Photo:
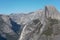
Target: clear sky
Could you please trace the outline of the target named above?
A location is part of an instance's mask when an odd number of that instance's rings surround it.
[[[58,11],[59,10],[60,12],[60,0],[0,0],[0,14],[6,14],[15,13],[19,13],[24,12],[22,13],[27,12],[29,12],[36,11],[36,10],[44,8],[45,5],[52,5],[56,7]]]

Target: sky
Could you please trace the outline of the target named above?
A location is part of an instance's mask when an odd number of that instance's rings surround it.
[[[55,6],[58,11],[60,11],[60,0],[0,0],[0,14],[5,14],[18,13],[25,13],[32,12],[37,10],[42,9],[47,5],[51,5]]]

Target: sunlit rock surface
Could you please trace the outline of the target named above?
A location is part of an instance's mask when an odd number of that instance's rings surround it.
[[[60,40],[60,13],[58,12],[54,6],[45,6],[44,9],[38,10],[34,12],[31,12],[27,14],[23,14],[21,13],[22,14],[18,14],[4,15],[0,15],[0,40]]]
[[[59,32],[60,31],[60,18],[59,17],[60,17],[60,15],[59,12],[56,9],[55,7],[52,6],[45,6],[45,9],[42,12],[40,11],[39,12],[38,11],[36,12],[37,15],[39,13],[39,17],[37,16],[38,18],[35,19],[30,21],[30,22],[28,22],[24,27],[21,33],[21,36],[20,36],[19,40],[60,40],[60,36],[57,36],[60,35],[60,32]],[[37,21],[37,20],[39,20]],[[38,13],[37,12],[38,12]]]

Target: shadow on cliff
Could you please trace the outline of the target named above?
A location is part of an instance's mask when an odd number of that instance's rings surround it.
[[[20,30],[21,28],[21,26],[22,25],[18,24],[10,18],[10,20],[12,27],[13,31],[17,33],[17,35]]]
[[[4,38],[0,35],[0,40],[6,40],[8,39]]]

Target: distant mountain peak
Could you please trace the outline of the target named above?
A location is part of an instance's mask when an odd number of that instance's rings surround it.
[[[45,10],[46,8],[50,11],[57,11],[57,10],[54,6],[50,5],[46,5],[48,6],[45,6]]]
[[[30,12],[25,14],[25,13],[13,13],[9,15],[2,15],[2,14],[0,14],[0,34],[3,38],[6,38],[7,40],[18,40],[19,39],[19,40],[47,40],[48,37],[44,35],[51,35],[52,34],[52,31],[54,32],[57,32],[55,34],[57,33],[59,35],[60,38],[60,31],[59,30],[60,30],[60,15],[59,12],[57,10],[54,6],[48,5],[44,7],[44,9],[39,9],[39,10],[33,12]],[[53,28],[51,31],[50,28]],[[56,27],[59,27],[56,29]],[[58,40],[56,36],[56,39]],[[43,34],[42,36],[41,34]],[[55,39],[55,37],[53,39]],[[51,24],[51,23],[53,23]],[[49,32],[47,33],[47,32]],[[51,34],[50,33],[51,32]],[[59,19],[59,20],[58,19]],[[59,21],[59,22],[58,22]],[[58,23],[59,23],[59,24]],[[52,26],[51,26],[52,25]],[[54,28],[53,27],[54,27]],[[57,31],[58,30],[58,31]],[[6,37],[5,36],[6,36]],[[50,36],[51,37],[51,36]],[[1,38],[1,37],[0,37]],[[46,38],[47,37],[47,38]],[[0,40],[1,40],[1,39]],[[60,40],[60,39],[59,40]]]

